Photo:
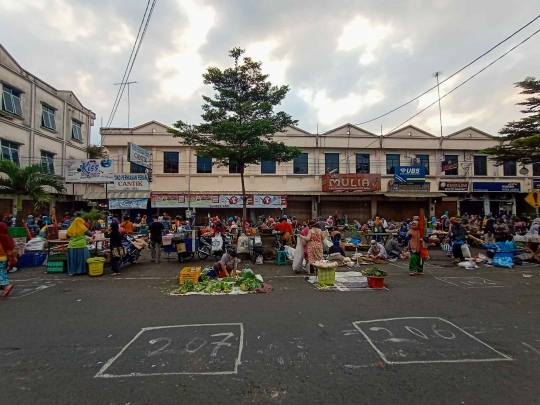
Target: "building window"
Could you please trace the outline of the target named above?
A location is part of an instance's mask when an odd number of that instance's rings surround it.
[[[540,176],[540,165],[539,163],[535,163],[532,165],[533,175],[534,176]]]
[[[261,161],[261,174],[275,174],[276,172],[276,162],[274,161],[263,161],[265,160]]]
[[[179,171],[179,152],[164,152],[164,173],[178,173]]]
[[[448,163],[453,162],[458,162],[458,156],[456,155],[445,155],[444,157],[446,162]],[[458,169],[457,167],[454,169],[445,171],[444,174],[446,175],[450,175],[457,176],[458,174]]]
[[[212,159],[210,158],[201,157],[197,156],[197,173],[212,173]]]
[[[130,162],[130,173],[146,173],[146,167]]]
[[[15,143],[4,140],[1,141],[2,157],[4,159],[9,160],[13,162],[18,165],[20,164],[19,159],[19,153],[18,149],[20,145]]]
[[[487,176],[487,156],[474,156],[474,175],[477,176]]]
[[[368,154],[356,154],[356,173],[367,174],[371,173],[370,172],[370,155]]]
[[[418,161],[418,165],[425,167],[425,174],[428,175],[429,175],[429,155],[416,155],[416,157]]]
[[[293,160],[293,173],[296,174],[308,174],[308,153],[302,153],[301,155]]]
[[[72,139],[82,141],[82,125],[80,122],[73,120],[72,121]]]
[[[339,153],[325,153],[325,173],[339,173]]]
[[[50,174],[54,174],[55,173],[54,166],[54,154],[45,151],[41,151],[41,162],[43,169],[43,171]]]
[[[42,105],[42,126],[43,126],[50,129],[55,131],[56,129],[55,116],[54,118],[55,111],[54,109],[49,107],[45,105]]]
[[[6,111],[19,116],[22,116],[21,99],[21,93],[15,89],[5,85],[3,86],[2,101],[2,110]]]
[[[400,164],[400,154],[387,154],[386,157],[386,174],[394,174],[395,172],[395,167],[399,166]]]
[[[503,172],[504,176],[516,176],[517,174],[517,169],[516,162],[514,161],[508,161],[503,163]]]
[[[232,174],[239,174],[241,173],[239,165],[230,163],[229,166],[229,173]]]

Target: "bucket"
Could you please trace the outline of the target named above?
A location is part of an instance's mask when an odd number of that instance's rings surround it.
[[[101,276],[103,273],[104,268],[105,258],[101,257],[94,257],[96,258],[91,258],[87,259],[87,263],[89,268],[89,275],[92,276]]]
[[[384,287],[384,281],[385,277],[368,277],[370,276],[367,277],[368,287],[376,289],[383,289]]]
[[[170,245],[171,245],[173,236],[169,234],[170,235],[163,235],[162,238],[163,246]]]

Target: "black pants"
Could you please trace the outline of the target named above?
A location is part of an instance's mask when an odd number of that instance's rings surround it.
[[[120,262],[121,258],[119,257],[112,257],[111,260],[111,269],[113,273],[119,273],[120,271]]]
[[[462,244],[460,244],[454,243],[452,248],[453,252],[453,256],[455,259],[459,259],[460,261],[461,262],[465,261],[461,247],[462,247]]]

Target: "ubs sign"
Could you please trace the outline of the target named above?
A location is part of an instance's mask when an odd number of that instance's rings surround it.
[[[380,175],[374,174],[326,174],[322,176],[322,191],[326,192],[329,191],[377,191],[381,190],[381,179]]]

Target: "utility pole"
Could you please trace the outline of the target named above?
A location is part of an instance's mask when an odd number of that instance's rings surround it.
[[[131,84],[135,84],[138,82],[134,81],[130,81],[132,82],[126,82],[116,83],[113,85],[127,85],[128,97],[128,127],[129,129],[130,113],[130,86]]]
[[[443,135],[442,119],[441,100],[440,95],[439,76],[444,72],[438,71],[434,73],[433,76],[436,77],[437,82],[438,98],[439,109],[440,121],[440,143],[442,143]]]

